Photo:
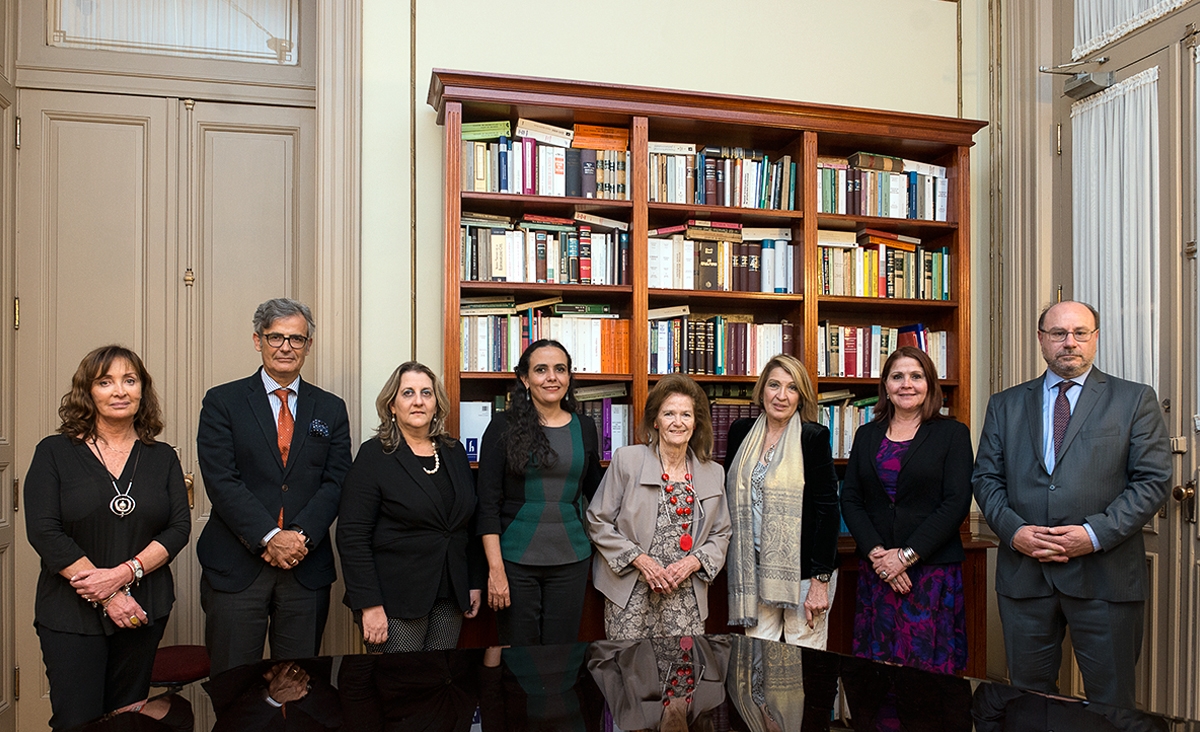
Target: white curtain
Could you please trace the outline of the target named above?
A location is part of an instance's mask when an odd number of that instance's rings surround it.
[[[1074,0],[1074,47],[1072,51],[1073,59],[1078,60],[1105,46],[1121,37],[1190,2],[1190,0]]]
[[[1101,330],[1096,365],[1107,373],[1158,387],[1159,329],[1159,271],[1160,251],[1159,202],[1158,67],[1154,67],[1127,79],[1098,94],[1072,105],[1073,266],[1075,299],[1093,304],[1101,314]]]
[[[47,0],[48,43],[55,46],[290,65],[299,63],[296,48],[299,31],[299,0]]]

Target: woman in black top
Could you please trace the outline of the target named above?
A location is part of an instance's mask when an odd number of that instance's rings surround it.
[[[136,707],[147,698],[154,657],[174,601],[173,580],[167,564],[188,543],[190,514],[180,463],[172,446],[153,440],[163,427],[158,399],[150,377],[137,353],[116,345],[92,350],[81,362],[61,403],[59,433],[40,441],[27,474],[25,491],[27,535],[42,561],[35,602],[35,622],[51,687],[52,728],[59,729],[81,724],[114,710]]]
[[[495,415],[482,437],[479,464],[477,530],[482,537],[488,565],[488,603],[496,612],[501,644],[526,645],[569,643],[577,640],[592,548],[585,530],[583,497],[592,498],[602,477],[595,421],[576,412],[570,356],[560,342],[539,339],[525,349],[515,370],[518,380],[512,389],[509,411]]]
[[[368,652],[391,652],[454,649],[464,617],[474,617],[478,610],[484,573],[479,541],[471,535],[470,524],[476,505],[474,482],[464,447],[445,431],[450,399],[429,367],[410,361],[398,366],[375,401],[380,421],[375,437],[363,444],[343,485],[336,537],[346,586],[345,601],[360,622]]]

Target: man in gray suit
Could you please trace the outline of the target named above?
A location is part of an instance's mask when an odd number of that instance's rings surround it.
[[[1165,501],[1172,472],[1167,432],[1153,388],[1104,374],[1092,366],[1099,336],[1099,314],[1089,305],[1068,300],[1045,309],[1038,321],[1038,338],[1048,369],[1043,376],[993,395],[989,402],[973,476],[975,497],[1001,542],[997,557],[996,588],[1011,681],[1016,686],[1051,693],[1056,692],[1062,640],[1068,624],[1088,699],[1131,709],[1135,703],[1134,669],[1141,647],[1147,582],[1142,527]]]

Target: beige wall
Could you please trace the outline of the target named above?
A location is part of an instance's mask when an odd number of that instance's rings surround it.
[[[363,159],[363,426],[368,429],[375,424],[372,401],[394,365],[413,356],[440,370],[442,333],[442,132],[425,100],[432,68],[454,68],[773,97],[954,116],[958,114],[958,4],[941,0],[790,0],[745,2],[621,0],[585,4],[528,0],[517,13],[498,13],[496,4],[469,0],[450,2],[364,0]],[[964,116],[977,118],[987,112],[986,10],[966,2],[962,8]],[[976,192],[985,191],[986,143],[981,135],[974,162]],[[982,231],[979,201],[988,197],[976,194],[975,231]],[[414,241],[416,285],[415,307],[412,295]],[[975,319],[983,310],[976,294]],[[700,36],[708,39],[698,54]]]

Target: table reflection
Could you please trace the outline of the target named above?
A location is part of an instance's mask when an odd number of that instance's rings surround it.
[[[639,730],[734,732],[895,731],[933,732],[1072,731],[1200,732],[1195,723],[1014,689],[1003,685],[948,676],[733,635],[713,635],[526,648],[497,648],[401,654],[363,655],[261,663],[234,669],[203,684],[217,717],[212,730],[290,730],[514,732],[631,732]],[[84,727],[90,732],[192,730],[192,707],[178,695],[165,695],[151,700],[140,713],[125,713]]]

